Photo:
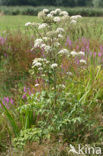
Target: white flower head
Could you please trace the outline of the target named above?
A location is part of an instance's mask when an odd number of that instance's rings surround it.
[[[59,14],[63,16],[68,16],[69,15],[67,11],[63,11]]]
[[[61,13],[61,9],[59,8],[58,7],[55,11],[56,15],[58,13]]]
[[[37,87],[41,84],[36,83],[38,84],[35,84],[35,87]]]
[[[87,64],[86,60],[82,59],[81,58],[80,63]]]
[[[54,17],[53,21],[56,22],[60,22],[61,21],[60,17],[56,16],[58,17]]]
[[[32,66],[35,67],[41,67],[43,65],[39,62],[37,62]]]
[[[43,29],[47,27],[49,25],[47,23],[43,23],[39,25],[38,29]]]
[[[71,16],[70,19],[75,20],[79,18],[83,18],[82,17],[81,15],[74,15],[76,16]]]
[[[60,43],[59,42],[55,42],[54,45],[55,47],[59,47],[60,45]]]
[[[53,18],[53,15],[52,14],[48,14],[47,17],[49,18]]]
[[[57,28],[56,33],[60,33],[64,32],[64,29],[62,28]]]
[[[55,11],[51,11],[50,13],[51,15],[55,15],[57,13]]]
[[[70,24],[76,24],[78,22],[75,20],[71,20]]]
[[[63,35],[59,34],[58,37],[59,38],[63,38]]]
[[[43,18],[47,15],[42,11],[40,11],[38,14],[38,18]]]
[[[85,56],[85,53],[81,51],[77,53],[79,54],[77,55],[84,56]]]
[[[35,43],[42,43],[44,41],[41,39],[37,39],[36,38]]]
[[[36,39],[34,43],[34,48],[40,47],[43,41],[42,39]]]
[[[44,48],[45,51],[48,52],[52,50],[52,48],[48,45],[47,44]]]
[[[46,46],[46,44],[41,44],[40,48],[45,48]]]
[[[74,57],[78,55],[79,54],[75,51],[72,51],[70,54]]]
[[[66,49],[63,49],[59,51],[58,54],[62,54],[60,55],[64,54],[68,54],[70,52]]]
[[[43,37],[43,40],[46,41],[49,39],[47,37]]]
[[[37,63],[43,60],[41,59],[43,58],[35,58],[33,61],[33,66],[36,62]]]
[[[25,23],[25,25],[26,27],[32,25],[32,23],[30,22],[29,22]]]
[[[51,66],[52,70],[53,69],[58,67],[58,64],[57,63],[53,63]]]
[[[39,67],[38,70],[41,71],[44,69],[41,67]]]
[[[50,11],[47,9],[43,9],[43,13],[48,13]]]

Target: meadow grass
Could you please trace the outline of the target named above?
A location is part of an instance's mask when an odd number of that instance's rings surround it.
[[[17,29],[24,30],[25,28],[25,23],[29,22],[27,21],[34,22],[40,22],[40,21],[37,16],[33,16],[19,15],[15,16],[8,15],[4,16],[0,16],[0,32],[7,30],[19,30]],[[103,24],[103,17],[83,17],[83,18],[82,22],[84,23],[91,24],[95,23],[94,24],[96,23],[99,24]]]
[[[0,32],[7,30],[16,30],[14,29],[19,30],[17,29],[23,30],[25,27],[25,23],[29,22],[27,21],[34,22],[38,22],[39,21],[37,17],[35,16],[24,16],[20,15],[14,16],[7,15],[9,16],[0,16]]]

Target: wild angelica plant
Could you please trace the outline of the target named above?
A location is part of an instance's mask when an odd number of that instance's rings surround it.
[[[34,59],[32,64],[32,68],[30,71],[33,76],[34,74],[34,77],[39,78],[43,80],[47,88],[49,88],[49,90],[53,89],[55,94],[55,103],[56,105],[57,95],[56,97],[58,85],[59,86],[64,86],[62,77],[59,76],[61,72],[62,61],[63,57],[66,57],[68,60],[72,58],[70,57],[81,56],[79,55],[84,56],[85,54],[84,52],[80,52],[78,53],[74,51],[71,52],[67,49],[65,49],[62,43],[65,38],[66,34],[66,29],[68,26],[69,25],[75,24],[77,23],[77,19],[82,17],[80,15],[72,16],[70,17],[67,11],[61,11],[61,9],[57,9],[53,11],[51,11],[50,13],[48,9],[45,9],[39,13],[37,17],[41,18],[43,23],[39,24],[40,23],[31,23],[29,22],[24,25],[27,26],[32,27],[36,33],[36,35],[38,38],[34,41],[34,45],[31,51],[40,49],[42,54],[42,58],[36,58]],[[86,64],[86,61],[82,59],[81,58],[80,63]]]

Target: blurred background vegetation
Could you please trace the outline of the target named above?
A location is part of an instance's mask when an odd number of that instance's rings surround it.
[[[47,5],[51,6],[49,5],[54,6],[66,6],[73,7],[82,6],[97,7],[103,7],[103,0],[54,0],[56,1],[52,0],[41,0],[43,1],[39,0],[0,0],[0,5],[7,5],[7,6],[11,5],[15,6],[16,5],[29,5],[36,6]]]

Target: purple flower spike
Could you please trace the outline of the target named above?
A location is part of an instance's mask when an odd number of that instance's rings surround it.
[[[3,105],[5,105],[5,101],[4,100],[2,101]]]
[[[14,104],[14,102],[12,98],[10,100],[11,105],[12,104]]]
[[[102,55],[101,51],[100,53],[99,51],[98,56],[101,57]]]
[[[29,95],[31,96],[31,91],[29,91]]]
[[[27,99],[27,97],[25,93],[22,97],[23,99]]]
[[[26,92],[26,87],[24,87],[24,92]]]
[[[9,98],[8,97],[4,97],[4,99],[8,104],[9,102]]]
[[[93,53],[95,58],[96,55],[96,52]]]

